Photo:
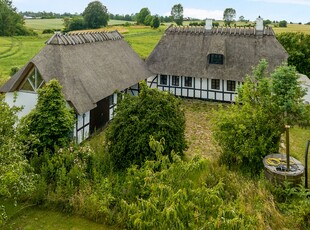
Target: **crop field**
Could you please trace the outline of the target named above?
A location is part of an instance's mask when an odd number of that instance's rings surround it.
[[[25,25],[38,33],[42,33],[43,30],[46,29],[62,30],[64,27],[63,23],[63,19],[25,19]],[[119,20],[109,20],[108,24],[109,26],[120,25],[127,23],[133,24],[134,22]]]

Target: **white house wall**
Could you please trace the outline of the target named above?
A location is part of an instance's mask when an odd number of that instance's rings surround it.
[[[29,114],[30,111],[35,108],[37,101],[38,97],[37,93],[24,92],[20,91],[20,92],[13,93],[15,92],[9,92],[5,94],[5,102],[11,107],[15,106],[22,107],[23,107],[22,111],[21,111],[17,114],[19,119],[28,114]],[[17,96],[15,101],[15,95]]]
[[[305,103],[310,104],[310,85],[302,84],[301,86],[305,89],[307,90],[306,95],[304,97]]]
[[[160,90],[170,91],[173,94],[183,97],[203,99],[220,101],[231,102],[235,101],[236,92],[234,91],[227,91],[227,80],[220,80],[220,90],[211,89],[211,79],[202,78],[194,77],[192,79],[192,87],[187,87],[184,85],[185,77],[180,77],[180,82],[179,86],[174,86],[171,84],[172,80],[172,76],[168,74],[167,85],[160,84],[160,75],[151,77],[147,79],[148,86],[152,88],[157,88]],[[237,81],[236,81],[236,89],[242,83]]]

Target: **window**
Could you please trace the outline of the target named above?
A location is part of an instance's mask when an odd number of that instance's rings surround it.
[[[211,79],[211,89],[220,90],[220,80],[218,79]]]
[[[160,75],[160,84],[163,85],[167,85],[167,75]]]
[[[227,91],[235,91],[236,89],[236,82],[235,81],[227,80]]]
[[[224,55],[220,54],[209,54],[209,64],[223,64],[224,62]]]
[[[24,84],[21,89],[22,90],[26,91],[30,91],[37,92],[37,89],[41,88],[44,84],[44,80],[43,80],[41,75],[37,69],[35,68],[33,68],[28,75],[27,74],[26,80]]]
[[[184,86],[187,87],[192,87],[192,77],[185,77],[185,79]]]
[[[178,76],[172,76],[172,85],[175,86],[179,86],[179,81],[180,77]]]

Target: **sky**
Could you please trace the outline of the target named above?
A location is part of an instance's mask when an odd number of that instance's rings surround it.
[[[260,15],[263,19],[277,20],[275,21],[285,20],[289,22],[302,23],[310,22],[310,0],[176,0],[159,0],[155,1],[149,0],[101,0],[102,4],[106,6],[109,12],[113,14],[130,14],[139,12],[141,8],[146,7],[150,10],[152,15],[158,14],[166,16],[170,15],[170,12],[173,5],[181,3],[184,9],[184,17],[189,17],[203,19],[207,18],[218,19],[222,19],[224,10],[227,8],[234,8],[236,11],[236,19],[243,15],[245,19],[253,21]],[[13,4],[17,9],[19,11],[34,11],[32,12],[42,11],[60,13],[68,12],[73,13],[81,13],[92,0],[13,0]]]

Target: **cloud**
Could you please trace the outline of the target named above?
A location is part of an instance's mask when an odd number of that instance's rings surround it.
[[[308,0],[251,0],[249,1],[261,2],[272,3],[287,4],[291,4],[306,5],[310,6],[310,1]]]
[[[202,9],[188,8],[184,8],[184,17],[189,17],[193,18],[202,19],[210,18],[219,20],[222,19],[223,15],[223,11],[219,10],[206,10]]]

